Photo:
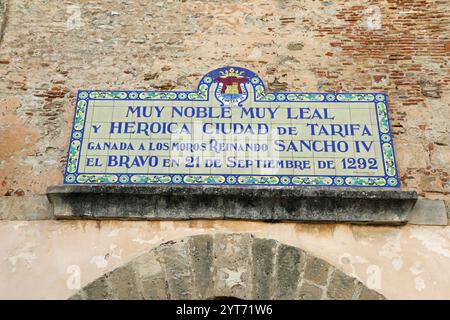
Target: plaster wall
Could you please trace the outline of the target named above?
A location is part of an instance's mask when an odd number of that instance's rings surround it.
[[[409,225],[402,227],[384,227],[345,225],[327,225],[284,223],[268,223],[233,221],[209,221],[203,220],[180,222],[163,221],[159,222],[80,221],[48,221],[0,221],[0,284],[0,298],[55,299],[66,299],[82,287],[108,271],[112,270],[167,241],[179,239],[191,235],[210,233],[251,233],[260,238],[270,238],[302,249],[328,262],[349,275],[356,277],[368,287],[381,293],[388,299],[450,299],[450,278],[447,273],[450,268],[450,227],[420,226]]]

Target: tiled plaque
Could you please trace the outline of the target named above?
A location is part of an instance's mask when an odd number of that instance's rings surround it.
[[[399,187],[388,114],[386,94],[380,93],[307,93],[267,92],[263,82],[254,72],[238,67],[226,67],[212,71],[202,78],[196,91],[100,91],[80,90],[78,94],[64,182],[68,184],[203,184],[226,185],[320,186],[354,186]]]

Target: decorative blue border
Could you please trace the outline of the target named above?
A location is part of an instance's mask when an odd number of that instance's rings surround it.
[[[78,90],[64,178],[64,184],[143,184],[148,185],[169,184],[242,185],[306,186],[334,186],[393,187],[400,187],[388,112],[387,96],[383,93],[319,93],[267,92],[263,81],[253,72],[244,68],[228,66],[214,70],[205,75],[199,83],[196,91],[116,91],[94,90]],[[207,101],[212,83],[217,77],[230,70],[239,71],[250,80],[249,82],[253,87],[255,103],[262,102],[342,102],[346,103],[357,102],[373,102],[376,110],[381,153],[384,169],[384,176],[345,176],[323,175],[281,175],[219,174],[215,175],[201,174],[194,175],[186,174],[146,174],[82,173],[78,172],[79,162],[88,108],[90,100],[133,100],[156,101]]]

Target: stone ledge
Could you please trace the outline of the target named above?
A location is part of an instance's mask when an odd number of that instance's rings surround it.
[[[159,220],[218,219],[227,219],[273,221],[319,222],[327,223],[340,222],[374,224],[405,224],[408,220],[408,214],[417,199],[416,191],[404,191],[396,189],[370,189],[306,187],[243,187],[197,186],[193,185],[183,186],[131,186],[103,185],[99,186],[61,185],[48,188],[47,195],[54,208],[54,216],[58,219],[77,219],[81,218],[94,219]]]

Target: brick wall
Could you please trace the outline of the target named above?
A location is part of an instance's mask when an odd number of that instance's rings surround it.
[[[47,185],[61,184],[76,91],[80,89],[193,89],[202,75],[212,69],[230,64],[249,68],[260,75],[271,90],[312,91],[383,91],[388,92],[390,112],[399,169],[403,189],[414,189],[427,198],[450,200],[450,93],[449,89],[450,25],[450,8],[446,0],[328,1],[151,1],[32,1],[6,0],[0,7],[0,194],[19,196],[45,192]]]

